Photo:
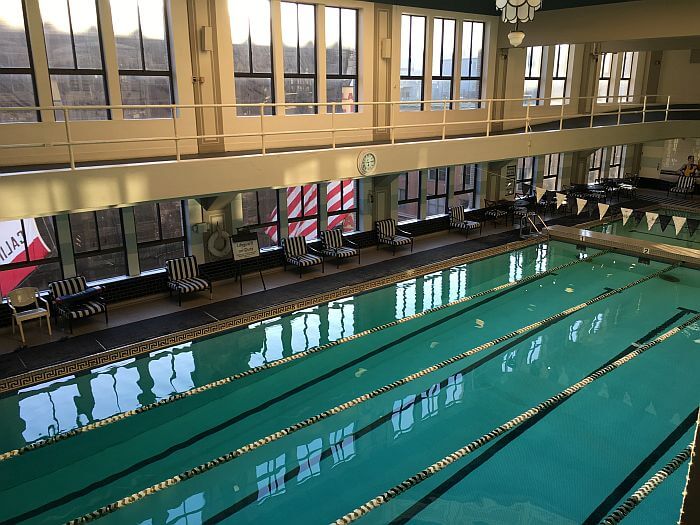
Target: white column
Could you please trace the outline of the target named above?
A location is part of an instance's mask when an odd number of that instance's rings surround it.
[[[127,266],[127,271],[129,276],[138,276],[140,273],[140,265],[136,232],[135,215],[133,207],[127,207],[121,209],[122,215],[122,223],[125,242],[125,246]]]
[[[55,216],[57,235],[57,242],[59,247],[60,259],[64,278],[67,278],[76,276],[76,269],[69,218],[69,214],[60,214]]]

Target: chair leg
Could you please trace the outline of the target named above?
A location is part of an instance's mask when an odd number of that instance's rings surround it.
[[[302,267],[303,266],[299,265],[299,277],[301,280],[302,276]]]
[[[105,324],[108,324],[108,311],[106,307],[105,308],[104,314],[105,316]]]
[[[181,308],[181,298],[182,294],[181,290],[178,290],[178,304]]]
[[[73,334],[73,328],[72,321],[72,317],[69,316],[68,318],[69,330],[70,334]]]
[[[213,300],[213,288],[211,282],[209,285],[210,299],[210,301]]]
[[[25,334],[24,336],[23,326],[21,321],[18,321],[18,325],[21,339],[22,343],[22,345],[26,345]]]
[[[50,336],[52,335],[51,320],[49,315],[46,316],[47,322],[48,333]]]
[[[392,255],[395,256],[396,250],[396,245],[394,245],[392,249]]]
[[[15,333],[15,325],[19,323],[18,322],[14,316],[12,318],[12,335],[16,334]]]

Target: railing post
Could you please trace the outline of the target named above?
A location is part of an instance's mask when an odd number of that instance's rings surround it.
[[[394,117],[394,108],[395,104],[391,101],[387,103],[390,105],[390,133],[391,145],[395,144],[395,131],[394,126],[395,122]]]
[[[622,102],[618,97],[618,102],[617,121],[617,125],[618,127],[621,123],[621,106]]]
[[[562,131],[563,129],[564,109],[564,99],[561,100],[560,117],[560,126],[559,130]]]
[[[530,109],[531,103],[530,105],[529,101],[526,107],[526,114],[525,129],[525,133],[528,133],[529,131],[530,115]]]
[[[444,141],[446,137],[446,114],[447,102],[445,99],[443,102],[442,124],[442,140]]]
[[[260,103],[259,107],[260,111],[260,126],[261,148],[261,153],[264,155],[266,152],[265,142],[264,123],[264,109],[265,111],[264,103]]]
[[[665,121],[668,121],[670,106],[670,94],[667,98],[667,101],[665,113]]]
[[[647,99],[647,95],[644,96],[643,105],[643,109],[642,113],[643,113],[642,123],[645,123],[646,119],[646,113]]]
[[[179,137],[176,112],[177,110],[175,105],[172,105],[171,108],[172,113],[173,129],[175,146],[176,156],[176,160],[179,161],[181,160],[181,155],[179,143]]]
[[[591,128],[593,127],[594,119],[594,111],[596,100],[596,98],[593,98],[592,101],[591,110],[589,127]]]
[[[332,148],[334,149],[336,148],[335,133],[335,113],[336,107],[335,103],[331,103],[332,112],[331,113],[331,130]]]
[[[75,160],[72,142],[72,138],[70,126],[69,121],[68,110],[65,108],[63,108],[64,122],[65,131],[66,135],[66,140],[68,149],[69,157],[70,169],[75,170],[76,169]]]
[[[492,100],[488,98],[487,103],[487,123],[486,136],[488,137],[490,136],[492,119]]]

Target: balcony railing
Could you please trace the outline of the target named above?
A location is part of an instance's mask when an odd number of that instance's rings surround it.
[[[173,141],[176,161],[182,160],[182,141],[214,139],[259,138],[259,154],[270,154],[269,142],[272,137],[313,134],[329,136],[326,147],[336,149],[339,132],[343,134],[342,146],[352,146],[354,142],[367,143],[366,132],[381,132],[389,138],[378,143],[393,144],[411,137],[397,138],[397,131],[416,129],[435,129],[435,134],[428,139],[441,140],[460,137],[459,127],[483,125],[481,132],[467,136],[483,136],[530,133],[535,131],[633,124],[674,120],[674,116],[684,119],[700,119],[700,104],[684,102],[674,104],[670,96],[647,95],[618,97],[612,102],[601,102],[599,96],[575,97],[465,99],[373,102],[271,103],[247,104],[108,105],[0,107],[0,112],[31,112],[48,111],[59,112],[63,117],[64,140],[48,142],[0,143],[0,150],[27,148],[66,147],[69,168],[76,169],[76,148],[80,146]],[[75,140],[71,129],[80,121],[70,119],[70,112],[76,110],[103,110],[163,110],[171,112],[172,133],[158,136]],[[180,123],[184,111],[192,110],[196,113],[212,109],[222,111],[257,107],[259,116],[235,117],[247,121],[257,119],[258,125],[255,130],[227,133],[205,134],[183,133]],[[282,130],[266,128],[267,119],[279,117],[266,114],[266,109],[273,108],[276,114],[285,107],[299,107],[330,108],[329,112],[313,115],[325,118],[324,125],[330,118],[330,125],[315,127],[307,126]],[[344,116],[362,114],[361,108],[384,108],[388,115],[387,123],[355,126],[348,125]],[[427,115],[435,121],[428,120],[417,123],[400,123],[400,115]],[[400,107],[410,105],[427,108],[440,105],[443,110],[402,111]],[[586,112],[566,112],[583,104],[592,108]],[[514,116],[493,117],[497,107],[504,115],[523,112]],[[448,119],[448,115],[473,116],[478,118]],[[354,113],[343,112],[343,106],[354,106]],[[474,109],[460,109],[463,104],[469,104]],[[298,115],[290,115],[288,121],[293,122]],[[305,146],[301,145],[295,148],[303,151]]]

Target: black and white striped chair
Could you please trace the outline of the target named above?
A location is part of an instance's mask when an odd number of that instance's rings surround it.
[[[466,218],[464,208],[461,206],[450,207],[449,213],[450,217],[449,229],[455,228],[464,231],[467,238],[470,230],[479,229],[482,233],[482,222],[479,222],[472,220]]]
[[[324,256],[332,257],[336,258],[338,268],[341,260],[356,256],[358,257],[358,264],[360,264],[360,250],[358,245],[349,240],[344,239],[340,228],[336,228],[320,232],[322,247],[321,251]]]
[[[386,219],[375,222],[375,230],[377,238],[377,249],[379,249],[379,245],[384,244],[392,246],[394,255],[395,255],[397,246],[411,245],[411,253],[413,250],[413,237],[410,233],[398,228],[395,219]]]
[[[505,218],[506,224],[507,224],[508,211],[498,206],[496,202],[492,201],[485,200],[486,210],[485,208],[484,214],[486,218],[493,221],[494,225],[501,219]]]
[[[209,289],[210,301],[212,297],[212,285],[210,280],[200,275],[198,263],[195,256],[187,256],[187,257],[172,259],[166,261],[166,267],[168,282],[168,286],[171,297],[174,290],[178,295],[178,305],[181,306],[182,295],[184,294],[202,291]]]
[[[295,236],[287,238],[283,238],[282,243],[285,259],[284,266],[285,272],[288,263],[299,268],[299,277],[302,278],[302,268],[314,266],[320,264],[322,267],[322,273],[325,273],[325,266],[323,254],[307,246],[305,237],[301,236]],[[317,255],[308,252],[313,250]]]
[[[70,278],[48,283],[50,294],[49,299],[55,316],[68,321],[70,333],[74,332],[71,324],[74,319],[86,318],[104,312],[106,325],[108,321],[107,306],[102,294],[104,289],[100,286],[88,287],[84,275]]]
[[[679,194],[685,196],[689,194],[692,199],[695,189],[695,177],[683,175],[679,175],[676,185],[668,189],[667,195],[671,193]]]

